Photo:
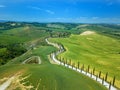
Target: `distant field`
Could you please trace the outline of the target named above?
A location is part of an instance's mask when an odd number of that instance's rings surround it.
[[[116,81],[115,85],[120,88],[120,56],[120,41],[117,40],[103,35],[101,34],[93,33],[95,34],[83,35],[72,35],[68,38],[53,38],[49,40],[56,43],[60,43],[65,47],[66,51],[58,56],[58,58],[64,58],[64,60],[71,60],[77,64],[78,60],[81,64],[82,67],[83,63],[87,69],[88,64],[89,65],[90,65],[91,70],[95,67],[96,69],[96,73],[97,75],[99,71],[103,71],[102,72],[104,76],[108,71],[109,80],[108,81],[112,80],[113,76],[115,75],[117,80]]]
[[[2,43],[6,44],[7,42],[7,44],[12,43],[22,43],[30,41],[43,37],[50,35],[43,30],[39,30],[33,27],[25,26],[26,27],[21,27],[8,30],[4,31],[0,34],[0,40],[1,38],[0,43]]]
[[[105,90],[107,89],[96,82],[85,76],[76,72],[66,68],[58,65],[54,65],[50,64],[48,59],[47,56],[49,54],[56,49],[51,46],[41,46],[39,47],[38,47],[32,51],[32,55],[39,55],[41,58],[42,62],[43,63],[39,65],[35,64],[29,65],[31,64],[26,64],[22,65],[19,61],[18,63],[15,61],[16,64],[15,65],[13,60],[13,63],[9,63],[8,65],[2,66],[0,68],[0,79],[10,76],[10,77],[15,74],[19,72],[21,72],[23,76],[31,75],[23,81],[21,82],[27,82],[25,85],[31,85],[35,87],[33,88],[37,88],[38,86],[38,90],[74,90],[72,89],[77,90]],[[34,90],[36,89],[31,89]],[[30,81],[28,82],[26,81]],[[39,87],[38,85],[39,83]]]

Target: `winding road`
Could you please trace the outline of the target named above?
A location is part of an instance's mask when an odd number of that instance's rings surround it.
[[[85,75],[89,77],[103,85],[108,89],[111,90],[117,90],[117,88],[116,88],[108,83],[109,82],[104,81],[100,78],[94,75],[92,75],[89,73],[85,71],[81,71],[81,69],[77,69],[74,67],[70,65],[66,64],[62,63],[64,62],[59,62],[61,61],[57,59],[56,56],[61,53],[64,52],[64,48],[62,46],[55,43],[49,42],[47,38],[45,40],[48,44],[53,46],[59,49],[57,52],[51,53],[51,55],[50,55],[52,60],[60,65],[62,65],[73,70]]]
[[[79,70],[81,69],[76,69],[76,68],[70,65],[66,64],[64,64],[64,63],[59,61],[56,57],[57,55],[65,51],[63,47],[62,46],[48,41],[48,39],[45,39],[45,40],[48,44],[53,46],[59,49],[57,52],[51,53],[51,55],[50,56],[53,61],[58,64],[66,67],[78,72],[87,76],[98,82],[106,87],[107,89],[112,90],[118,90],[113,86],[111,85],[110,87],[110,84],[108,82],[104,81],[100,78],[94,75],[91,75],[90,73],[83,71]],[[12,78],[8,78],[8,80],[4,82],[0,85],[0,90],[6,90],[14,79],[15,79],[15,76],[10,77]],[[39,61],[40,62],[37,64],[41,64],[41,60],[39,56],[35,56],[31,57],[25,60],[22,64],[24,64],[29,60],[34,57],[37,57]]]

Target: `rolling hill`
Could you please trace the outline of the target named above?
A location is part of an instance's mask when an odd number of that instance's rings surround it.
[[[61,58],[65,60],[72,60],[72,62],[76,63],[76,66],[79,61],[81,65],[81,68],[84,63],[86,70],[88,67],[89,64],[92,72],[93,68],[97,69],[96,70],[96,75],[98,75],[101,70],[102,72],[102,78],[108,71],[108,77],[109,75],[108,82],[112,81],[113,77],[116,76],[116,81],[115,85],[120,88],[120,70],[119,66],[120,62],[120,41],[117,39],[110,37],[106,36],[103,34],[99,34],[93,31],[86,31],[79,35],[72,35],[68,38],[51,38],[50,41],[55,43],[59,43],[63,45],[66,50],[65,52],[59,55],[58,54],[58,58]]]
[[[75,90],[106,90],[106,88],[95,81],[79,73],[65,67],[59,66],[61,65],[52,64],[49,62],[49,58],[48,55],[57,49],[53,47],[46,44],[44,39],[47,37],[49,37],[51,33],[51,30],[43,29],[41,29],[41,27],[32,26],[29,24],[28,24],[23,27],[14,28],[9,30],[1,31],[0,36],[0,43],[5,47],[1,47],[1,53],[3,53],[3,55],[7,54],[2,52],[6,52],[8,51],[6,51],[9,45],[10,45],[12,49],[16,43],[20,45],[26,49],[27,51],[23,53],[22,54],[10,59],[6,62],[6,64],[0,66],[0,87],[1,89],[1,85],[10,80],[11,80],[11,82],[9,86],[8,84],[7,90],[31,90]],[[30,64],[28,63],[23,64],[23,62],[31,57],[33,57],[36,56],[40,57],[41,61],[41,64],[34,63],[34,62]],[[60,30],[56,31],[53,28],[52,33],[54,35],[56,35],[56,37],[59,37],[59,34],[66,32],[66,30],[64,30],[60,32]],[[20,48],[16,46],[15,46],[16,48]]]

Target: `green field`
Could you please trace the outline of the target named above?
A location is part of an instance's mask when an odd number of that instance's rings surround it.
[[[90,29],[95,31],[98,29],[100,31],[101,27],[103,29],[109,34],[109,30],[111,30],[111,36],[116,33],[116,30],[115,32],[110,28],[108,29],[101,25],[99,27],[96,25],[77,24],[67,23],[69,24],[61,23],[50,23],[52,24],[44,23],[18,23],[18,26],[11,27],[11,23],[1,23],[4,25],[0,30],[0,64],[1,62],[0,69],[0,85],[5,81],[10,78],[10,77],[15,76],[16,79],[10,85],[8,90],[15,88],[15,90],[106,90],[106,88],[95,81],[79,73],[65,67],[59,65],[53,64],[50,63],[48,57],[52,52],[58,50],[52,46],[48,45],[45,41],[46,36],[47,37],[52,37],[51,41],[54,42],[63,44],[65,48],[67,51],[59,55],[58,58],[61,57],[65,59],[72,60],[72,62],[76,62],[80,61],[81,65],[84,64],[86,68],[89,64],[92,71],[93,67],[97,68],[96,69],[96,73],[97,73],[101,70],[103,74],[107,73],[105,72],[109,72],[109,81],[115,75],[117,80],[116,81],[115,86],[119,86],[120,75],[119,71],[120,71],[119,65],[120,53],[120,42],[118,40],[105,36],[97,34],[85,36],[75,35],[72,34],[80,34],[80,33]],[[41,60],[41,64],[36,64],[30,63],[26,64],[22,64],[23,61],[33,56],[39,56]],[[26,89],[31,87],[34,86],[34,88],[32,89]],[[117,31],[118,34],[120,32],[118,31]],[[6,28],[6,24],[8,25]],[[29,76],[26,78],[24,77]],[[100,32],[103,33],[105,32]]]
[[[25,27],[21,27],[8,30],[4,31],[0,34],[0,40],[1,38],[0,43],[8,44],[13,43],[23,43],[31,41],[36,39],[40,39],[42,37],[49,36],[49,34],[44,31],[46,30],[40,30],[32,26],[23,26]]]
[[[58,65],[50,64],[48,59],[47,56],[49,54],[56,49],[51,46],[42,46],[38,47],[32,51],[32,55],[36,55],[40,56],[42,60],[42,64],[41,65],[33,64],[26,64],[22,65],[19,61],[14,63],[14,61],[13,60],[12,64],[5,65],[0,67],[0,76],[1,80],[2,78],[14,75],[16,73],[20,72],[22,73],[22,77],[29,75],[31,76],[26,79],[27,80],[21,81],[23,82],[30,81],[24,85],[30,85],[30,84],[35,87],[34,88],[30,90],[34,90],[38,87],[38,90],[74,90],[72,89],[77,90],[106,90],[106,88],[105,88],[96,82],[89,78],[83,75],[71,70],[64,67]],[[38,83],[40,83],[39,86],[38,85]],[[15,89],[18,90],[18,89],[19,88]]]
[[[96,70],[96,74],[98,74],[99,71],[102,71],[102,76],[106,74],[108,71],[108,77],[109,75],[108,81],[112,81],[113,76],[116,76],[116,80],[115,85],[120,88],[120,56],[120,41],[116,39],[109,37],[105,36],[101,34],[93,33],[95,34],[85,35],[72,35],[68,38],[54,38],[50,39],[51,42],[60,43],[65,47],[66,51],[58,56],[58,58],[64,58],[64,60],[71,60],[77,64],[78,60],[80,63],[82,68],[83,63],[87,69],[88,64],[89,66],[90,64],[91,71],[95,66]]]

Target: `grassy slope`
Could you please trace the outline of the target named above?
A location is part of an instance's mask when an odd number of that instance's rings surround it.
[[[84,29],[86,29],[95,31],[99,33],[101,33],[108,36],[118,39],[120,39],[120,34],[119,36],[120,32],[120,29],[117,29],[117,25],[115,29],[115,27],[112,27],[112,25],[110,25],[106,27],[102,25],[90,25],[92,26],[88,26],[82,29],[86,30]]]
[[[40,56],[42,60],[42,64],[40,65],[34,65],[36,64],[28,65],[30,64],[25,65],[21,65],[20,62],[16,62],[16,60],[14,64],[14,61],[10,64],[3,66],[0,67],[0,78],[6,77],[12,75],[17,72],[20,71],[24,71],[23,76],[25,76],[29,74],[31,74],[31,76],[26,80],[30,81],[30,83],[36,87],[37,87],[38,82],[40,83],[39,90],[74,90],[72,89],[77,90],[104,90],[106,89],[94,81],[89,78],[71,70],[58,65],[54,65],[50,64],[48,59],[47,56],[50,53],[56,49],[51,46],[41,46],[39,47],[38,47],[32,51],[31,51],[33,55],[40,55]],[[42,79],[41,80],[41,81],[38,80]]]
[[[32,27],[26,26],[24,27],[16,28],[9,30],[7,30],[0,34],[0,43],[2,43],[6,44],[7,42],[7,44],[14,43],[22,43],[34,40],[48,35],[48,33],[47,33],[43,30],[37,30],[39,29]]]
[[[22,54],[22,50],[21,48],[22,46],[27,49],[27,50],[32,48],[38,45],[38,44],[43,45],[47,44],[46,43],[44,40],[45,37],[49,36],[49,33],[44,30],[42,30],[32,26],[29,26],[25,25],[27,26],[12,29],[8,30],[2,30],[1,29],[2,33],[0,33],[0,65],[5,63],[10,60],[10,59],[19,55]],[[18,46],[19,46],[18,48],[17,46],[12,48],[12,46],[15,46],[18,42]],[[9,53],[11,52],[14,54]],[[15,52],[12,51],[14,50]],[[25,49],[24,50],[25,52]]]
[[[86,68],[89,65],[91,65],[91,68],[93,68],[95,67],[97,71],[96,73],[100,71],[101,71],[105,74],[107,71],[109,74],[109,81],[115,74],[117,80],[115,84],[116,84],[116,86],[120,87],[120,56],[120,42],[115,39],[105,36],[98,34],[87,35],[83,36],[79,35],[72,35],[68,38],[59,38],[51,39],[52,42],[55,42],[63,44],[67,51],[58,56],[59,57],[61,57],[70,60],[70,59],[74,62],[78,62],[79,60],[81,64],[85,64]]]
[[[10,77],[18,72],[22,72],[24,77],[25,76],[31,73],[31,76],[26,80],[29,80],[36,88],[40,79],[41,79],[40,83],[39,90],[54,90],[56,87],[56,90],[82,90],[80,89],[85,90],[104,90],[106,89],[94,81],[84,76],[66,68],[56,65],[54,65],[50,64],[48,59],[47,56],[49,54],[56,49],[51,46],[39,46],[35,48],[37,49],[31,50],[30,50],[24,54],[19,57],[17,57],[14,59],[8,62],[9,63],[5,65],[0,67],[0,79],[4,78],[5,77]],[[30,45],[29,41],[33,43],[34,44],[36,40],[37,39],[41,39],[43,36],[43,38],[48,35],[45,31],[37,29],[38,28],[33,27],[29,27],[25,26],[27,27],[22,27],[9,30],[4,32],[0,34],[0,43],[6,44],[5,43],[9,44],[14,43],[20,42],[18,43],[26,43],[29,45]],[[26,64],[28,65],[22,65],[21,63],[26,59],[35,55],[40,56],[40,57],[42,60],[42,64],[40,65],[33,65]]]

